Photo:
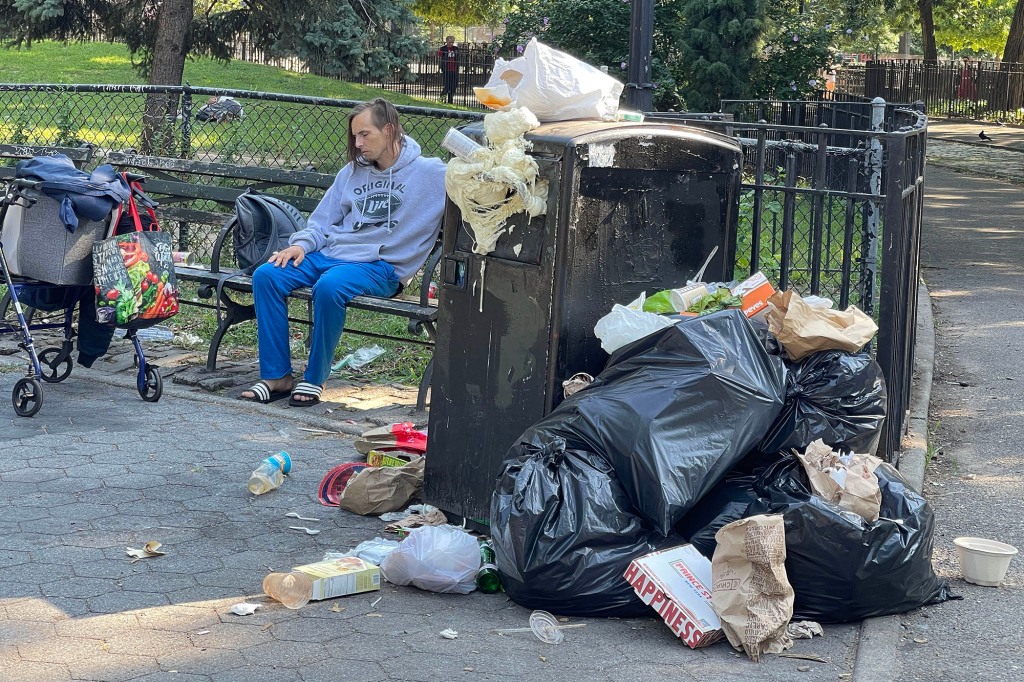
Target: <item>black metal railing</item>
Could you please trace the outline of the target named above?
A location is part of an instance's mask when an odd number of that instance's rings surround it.
[[[840,308],[855,304],[878,320],[880,331],[874,349],[888,382],[890,413],[879,454],[890,457],[898,450],[908,407],[913,361],[925,143],[927,121],[919,111],[880,102],[834,101],[822,102],[724,102],[740,115],[650,114],[650,120],[660,119],[717,131],[739,139],[745,151],[735,277],[762,271],[779,287],[832,298]],[[345,163],[347,114],[356,102],[255,92],[189,87],[0,85],[0,107],[9,114],[0,125],[0,143],[61,146],[94,145],[93,165],[104,162],[109,152],[142,148],[147,96],[165,96],[162,121],[151,134],[154,153],[183,158],[267,167],[309,169],[333,173]],[[408,133],[432,156],[447,156],[440,143],[448,128],[481,119],[482,113],[398,106]],[[232,96],[242,105],[243,117],[220,123],[198,121],[196,114],[209,97]],[[184,245],[201,257],[207,256],[197,244]],[[175,236],[187,233],[180,226],[170,225]],[[204,210],[229,210],[212,204]]]

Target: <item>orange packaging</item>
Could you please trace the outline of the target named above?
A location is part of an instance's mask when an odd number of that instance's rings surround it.
[[[742,299],[742,311],[749,319],[767,308],[768,300],[776,291],[763,273],[759,271],[746,280],[731,289],[731,293]]]

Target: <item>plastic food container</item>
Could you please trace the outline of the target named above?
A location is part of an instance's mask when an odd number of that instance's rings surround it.
[[[999,586],[1006,574],[1010,561],[1018,552],[1017,548],[1007,544],[993,540],[975,537],[959,537],[954,539],[961,568],[964,578],[968,582],[985,586]]]

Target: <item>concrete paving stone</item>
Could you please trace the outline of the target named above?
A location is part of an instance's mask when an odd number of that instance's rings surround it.
[[[245,550],[225,556],[222,561],[225,568],[271,567],[271,570],[284,570],[284,567],[295,566],[294,559],[290,554],[265,550]],[[297,521],[295,523],[307,523]]]
[[[331,658],[330,654],[322,644],[303,641],[281,641],[274,636],[274,641],[267,644],[250,647],[240,650],[241,654],[253,665],[270,662],[275,662],[286,665],[290,668],[296,668]],[[273,637],[278,626],[276,625],[268,629]]]
[[[90,599],[107,594],[118,589],[115,581],[109,579],[93,578],[76,578],[72,580],[58,580],[47,582],[42,582],[39,587],[41,594],[46,597],[70,597]],[[70,567],[60,566],[61,572],[66,569],[70,574]]]
[[[42,453],[37,456],[23,456],[23,460],[27,467],[58,470],[70,467],[76,466],[82,463],[85,456],[80,453],[62,455],[51,453]]]
[[[98,682],[123,682],[147,674],[159,671],[156,661],[151,657],[117,653],[102,653],[91,658],[68,660],[66,664],[73,678],[77,680],[94,680]]]
[[[61,493],[36,492],[27,495],[19,496],[20,504],[30,507],[40,507],[48,509],[53,509],[71,501],[67,494]]]
[[[105,484],[123,475],[127,475],[128,471],[127,467],[119,463],[107,462],[89,461],[75,466],[64,469],[67,476],[71,478],[102,479]],[[118,460],[123,460],[125,456],[119,452],[116,456]],[[97,454],[92,457],[98,457]]]
[[[246,594],[253,594],[259,589],[258,585],[252,592],[248,592],[236,586],[232,587],[210,586],[201,585],[167,593],[171,604],[189,604],[199,602],[205,602],[213,600],[232,600],[227,606],[244,600]],[[263,584],[261,579],[259,584]]]
[[[34,533],[19,532],[5,534],[0,534],[0,551],[9,550],[27,550],[32,551],[50,546],[54,541],[52,538]]]
[[[70,681],[72,678],[67,666],[60,664],[42,663],[22,662],[17,665],[8,667],[4,671],[4,682],[57,682]]]
[[[85,478],[79,477],[69,478],[65,476],[61,478],[46,482],[45,489],[47,492],[64,493],[68,495],[72,495],[83,492],[95,490],[103,487],[103,481],[98,478]]]
[[[18,644],[18,653],[23,660],[28,661],[54,663],[63,663],[76,659],[87,658],[104,653],[105,649],[105,638],[84,638],[63,637],[53,640],[44,640]]]
[[[241,589],[243,591],[259,591],[267,572],[259,568],[235,568],[224,568],[195,574],[194,579],[199,586]]]
[[[193,510],[187,510],[170,515],[165,515],[161,514],[158,518],[160,525],[197,530],[213,527],[222,524],[224,520],[222,515],[215,513],[205,512]],[[183,507],[187,507],[189,500],[180,500]]]
[[[17,527],[24,532],[42,535],[48,535],[62,538],[74,533],[87,530],[94,527],[96,522],[85,520],[78,520],[61,515],[30,521],[20,522]]]
[[[216,673],[209,676],[213,682],[250,682],[255,679],[265,682],[303,682],[296,668],[273,664],[269,662],[262,665],[249,665],[238,669]]]
[[[135,610],[166,606],[172,602],[167,595],[152,592],[146,593],[134,591],[126,591],[118,588],[92,597],[88,601],[91,612],[101,614],[112,614]]]
[[[0,550],[0,568],[8,568],[26,563],[31,560],[31,556],[28,551],[6,550]]]
[[[321,662],[301,666],[298,670],[303,682],[380,682],[391,679],[378,662],[372,661],[358,661],[346,660],[343,664],[335,660],[325,660]]]
[[[228,494],[227,490],[220,494],[216,494],[198,495],[191,499],[181,501],[186,510],[191,511],[207,512],[210,511],[217,512],[222,511],[231,506],[244,503],[245,498],[244,487],[244,482],[239,487],[242,492],[237,491],[233,489]]]
[[[55,623],[54,627],[58,635],[63,638],[103,639],[117,632],[128,632],[139,629],[141,623],[136,612],[118,612],[109,614],[92,614],[88,616],[66,619]]]
[[[126,466],[124,475],[110,476],[104,476],[105,485],[109,488],[122,489],[146,490],[152,488],[157,488],[167,484],[168,480],[166,477],[158,475],[138,474],[128,473]]]
[[[155,533],[160,532],[161,524],[156,516],[118,514],[103,520],[101,526],[104,531],[117,534],[130,544],[134,542],[147,542],[156,538],[150,537]]]
[[[183,674],[176,670],[170,670],[166,671],[160,671],[135,678],[132,682],[210,682],[210,677],[206,675],[192,674]]]
[[[118,504],[117,509],[119,513],[131,515],[145,516],[156,520],[159,525],[160,516],[169,515],[173,517],[184,512],[184,507],[179,501],[158,499],[149,499],[147,490],[143,499]]]
[[[45,486],[41,487],[39,483],[32,481],[11,481],[4,483],[3,490],[4,498],[13,500],[15,499],[20,500],[29,495],[34,495],[46,492]]]
[[[212,547],[206,539],[190,539],[178,541],[173,541],[169,539],[163,548],[168,552],[157,561],[153,561],[148,564],[149,569],[154,575],[173,574],[186,574],[190,576],[201,573],[217,570],[224,568],[224,561],[217,556],[218,552],[211,552]]]
[[[47,622],[8,621],[10,622],[0,622],[0,640],[6,644],[17,646],[26,643],[51,640],[56,637],[55,624]]]
[[[143,498],[143,492],[141,491],[117,488],[107,488],[105,485],[99,488],[84,490],[78,497],[80,502],[103,505],[108,504],[116,505],[125,502],[139,500]]]
[[[292,642],[318,646],[344,637],[340,632],[351,632],[346,625],[337,620],[332,624],[325,620],[322,625],[313,625],[306,619],[292,617],[285,611],[285,607],[278,604],[267,605],[268,611],[272,608],[276,615],[274,617],[279,619],[271,629],[271,636],[280,644]]]
[[[145,491],[145,495],[146,499],[153,500],[183,502],[196,496],[195,484],[186,479],[170,477],[168,481],[165,485],[155,488],[150,488]],[[180,506],[184,511],[184,505]]]
[[[38,483],[51,481],[56,479],[63,478],[63,474],[59,469],[53,468],[41,468],[25,467],[0,474],[0,482],[6,483],[13,482],[25,482]]]
[[[184,633],[165,631],[132,631],[113,633],[105,639],[110,652],[156,657],[182,650],[191,650],[193,645],[188,636]]]
[[[437,654],[433,656],[412,658],[408,656],[391,656],[380,661],[380,665],[388,675],[397,679],[422,682],[435,682],[439,680],[473,680],[473,671],[465,671],[465,667],[471,667],[464,657],[441,654]]]
[[[75,574],[71,565],[52,561],[44,554],[37,552],[33,556],[33,563],[21,566],[17,570],[17,579],[22,582],[33,584],[43,584],[66,579]]]
[[[64,603],[58,604],[52,599],[44,599],[38,595],[33,595],[26,597],[17,597],[5,600],[6,605],[5,610],[8,619],[15,621],[47,623],[51,624],[61,622],[67,619],[68,615],[64,610]]]
[[[122,589],[127,591],[150,592],[157,593],[165,591],[175,591],[189,588],[197,585],[195,578],[188,574],[162,572],[164,573],[149,573],[131,576],[120,581]]]
[[[210,632],[202,637],[202,646],[206,648],[225,649],[239,651],[248,647],[259,645],[267,645],[273,641],[272,636],[267,632],[266,623],[251,616],[238,616],[229,613],[220,615],[222,619],[231,618],[238,622],[223,622],[211,625],[207,628]],[[266,614],[260,614],[264,619]]]
[[[201,646],[201,640],[194,633],[207,629],[213,625],[221,622],[212,603],[198,602],[190,605],[173,603],[167,606],[134,612],[140,627],[147,630],[178,632],[188,634],[196,646]]]

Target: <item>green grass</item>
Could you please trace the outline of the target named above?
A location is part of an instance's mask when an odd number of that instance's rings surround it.
[[[65,44],[53,41],[36,41],[30,50],[0,49],[0,82],[10,83],[105,84],[145,84],[132,67],[128,50],[124,45],[104,43],[79,43]],[[195,87],[225,88],[364,101],[384,95],[391,103],[440,108],[455,108],[430,99],[412,97],[375,88],[318,76],[290,72],[285,69],[236,61],[225,64],[206,58],[186,61],[183,80]]]

